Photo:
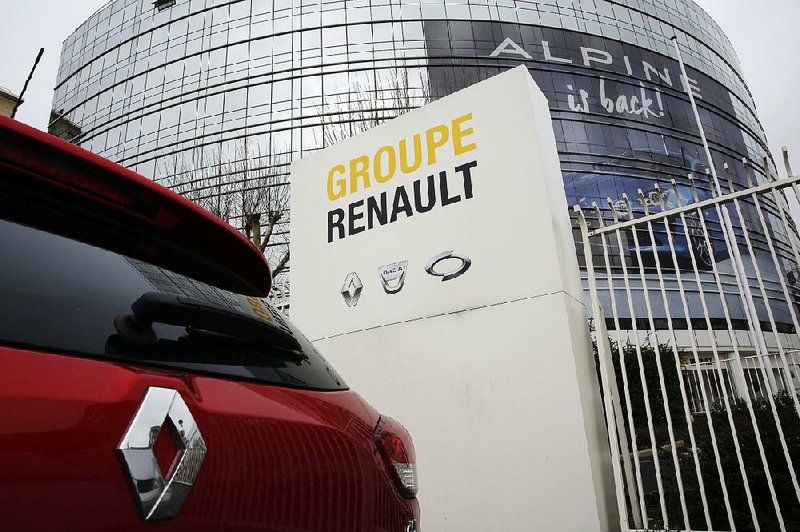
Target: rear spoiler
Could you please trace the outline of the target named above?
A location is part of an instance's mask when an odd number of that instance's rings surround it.
[[[271,286],[271,274],[268,263],[258,248],[234,228],[197,205],[144,177],[72,144],[8,118],[0,117],[0,214],[7,218],[152,263],[224,289],[243,294],[266,296]]]

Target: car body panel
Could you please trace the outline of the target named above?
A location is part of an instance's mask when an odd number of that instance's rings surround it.
[[[402,531],[410,520],[418,518],[417,502],[399,497],[371,439],[379,414],[352,391],[312,392],[81,358],[0,347],[0,406],[0,507],[15,510],[4,512],[3,528],[10,530],[52,530],[66,527],[78,530],[153,529],[315,531]],[[115,450],[146,392],[151,385],[178,390],[192,412],[208,448],[199,476],[176,520],[149,523],[139,515],[125,472]]]
[[[0,244],[5,245],[0,267],[0,524],[1,530],[261,530],[279,532],[405,532],[418,529],[419,511],[417,499],[402,497],[380,454],[373,435],[382,417],[347,386],[305,337],[263,299],[272,284],[269,266],[261,251],[228,224],[166,189],[109,161],[11,120],[0,118]],[[144,313],[147,302],[158,301],[169,315],[150,324],[153,343],[137,343],[137,308]],[[163,502],[169,509],[154,515],[148,511]]]
[[[11,192],[15,201],[22,201],[26,192],[31,191],[39,206],[46,205],[48,195],[56,199],[50,209],[66,211],[82,208],[79,214],[88,223],[92,217],[102,217],[102,223],[121,222],[127,231],[160,239],[159,245],[173,244],[192,255],[195,260],[173,260],[167,265],[178,270],[187,269],[207,281],[212,279],[252,295],[267,296],[271,285],[270,268],[261,251],[241,233],[209,212],[175,193],[132,171],[79,147],[16,121],[0,116],[0,168],[4,181],[0,194]],[[129,247],[128,253],[148,261],[152,253],[138,242]]]

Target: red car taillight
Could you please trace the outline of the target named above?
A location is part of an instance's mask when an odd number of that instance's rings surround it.
[[[386,466],[400,493],[407,498],[414,498],[418,490],[415,453],[412,441],[408,433],[402,425],[390,418],[382,416],[379,421],[373,434],[375,443]]]

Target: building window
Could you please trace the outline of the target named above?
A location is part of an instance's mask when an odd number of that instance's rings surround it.
[[[174,6],[176,2],[176,0],[155,0],[153,3],[156,9],[160,11],[167,8]]]

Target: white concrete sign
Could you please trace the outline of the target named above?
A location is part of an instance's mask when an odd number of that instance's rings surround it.
[[[564,191],[547,102],[523,66],[459,92],[295,163],[292,168],[292,317],[353,388],[385,414],[394,417],[409,429],[417,450],[423,530],[436,531],[609,531],[617,523],[609,455]]]

